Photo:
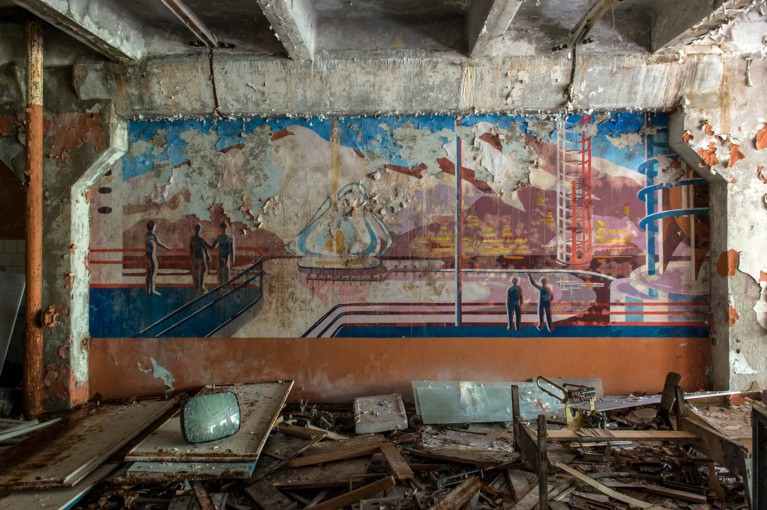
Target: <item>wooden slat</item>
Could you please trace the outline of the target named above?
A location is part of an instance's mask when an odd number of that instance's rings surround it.
[[[268,476],[268,480],[277,488],[293,488],[298,489],[311,488],[344,487],[348,485],[350,479],[358,479],[366,474],[368,459],[359,458],[317,466],[312,466],[289,469],[281,469]]]
[[[278,419],[281,410],[293,385],[293,381],[223,386],[207,387],[205,392],[218,391],[231,391],[237,395],[241,411],[241,428],[236,434],[220,440],[196,444],[191,444],[185,441],[181,432],[180,417],[178,413],[172,417],[129,452],[124,459],[130,461],[169,462],[232,462],[257,460],[269,434]]]
[[[325,501],[310,508],[313,510],[337,510],[350,505],[362,499],[370,497],[395,486],[395,479],[390,476],[385,478]]]
[[[371,446],[376,447],[391,442],[384,437],[378,434],[371,434],[357,436],[353,438],[333,441],[325,441],[316,443],[305,451],[305,455],[311,455],[325,453],[333,451],[340,451],[345,449],[352,450],[360,447]]]
[[[652,507],[653,505],[613,490],[601,483],[575,469],[569,467],[561,462],[558,462],[553,465],[563,471],[575,477],[594,488],[606,495],[612,498],[620,501],[632,506],[638,507],[644,509]]]
[[[4,467],[0,475],[0,489],[42,489],[54,487],[70,487],[81,480],[176,404],[178,399],[163,400],[146,400],[128,404],[105,404],[87,406],[16,445],[4,453],[3,460]]]
[[[287,467],[299,467],[313,465],[371,455],[379,451],[380,445],[373,445],[369,446],[361,446],[354,448],[346,448],[334,451],[330,451],[311,455],[304,455],[293,460],[287,463]]]
[[[636,430],[617,430],[613,431],[601,429],[585,429],[575,430],[564,429],[548,431],[548,441],[557,442],[566,441],[589,442],[602,442],[610,440],[623,441],[693,441],[698,439],[698,436],[692,432],[686,431],[660,431],[650,430],[646,431]]]
[[[245,488],[245,492],[253,499],[262,510],[297,510],[297,502],[291,500],[266,480],[262,480]]]
[[[701,504],[705,504],[708,499],[706,495],[692,493],[651,484],[639,483],[625,483],[605,481],[604,485],[613,489],[626,489],[643,491],[665,497]]]
[[[414,473],[408,464],[397,449],[393,444],[386,444],[379,447],[396,480],[410,480],[414,478]]]

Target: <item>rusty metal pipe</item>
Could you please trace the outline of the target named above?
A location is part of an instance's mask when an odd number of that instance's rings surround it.
[[[24,409],[26,417],[31,420],[42,413],[43,361],[43,333],[40,318],[42,310],[42,203],[43,194],[42,185],[43,161],[43,43],[42,30],[39,19],[27,22],[27,98],[26,119],[27,125],[26,168],[27,191],[25,232],[26,236],[26,287],[25,310],[24,365]]]

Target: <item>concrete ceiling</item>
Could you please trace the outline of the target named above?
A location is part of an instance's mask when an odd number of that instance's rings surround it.
[[[134,63],[142,59],[200,53],[213,44],[195,34],[200,27],[215,38],[215,46],[223,52],[268,58],[316,59],[355,58],[438,55],[450,58],[465,56],[531,56],[551,53],[553,47],[567,43],[572,31],[593,6],[604,5],[582,51],[619,54],[676,50],[685,40],[700,37],[730,20],[740,10],[755,2],[748,0],[680,0],[676,2],[657,0],[242,0],[133,0],[129,1],[80,0],[0,0],[0,20],[19,20],[21,9],[43,18],[110,59],[125,63]]]
[[[764,58],[767,11],[763,0],[428,0],[69,0],[0,0],[0,65],[24,66],[24,19],[37,17],[46,21],[46,66],[73,66],[74,88],[80,99],[113,99],[121,114],[158,116],[228,114],[363,114],[389,112],[537,111],[564,108],[672,108],[689,91],[715,89],[721,84],[723,66],[717,55]],[[573,65],[572,48],[577,47],[578,69]]]

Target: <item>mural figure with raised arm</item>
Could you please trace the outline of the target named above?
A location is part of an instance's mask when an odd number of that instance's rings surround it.
[[[538,314],[538,320],[537,329],[541,331],[545,321],[548,332],[554,331],[553,330],[551,315],[551,305],[553,301],[553,294],[551,289],[548,285],[548,281],[546,277],[542,277],[539,284],[535,282],[529,273],[527,274],[531,284],[539,291]]]

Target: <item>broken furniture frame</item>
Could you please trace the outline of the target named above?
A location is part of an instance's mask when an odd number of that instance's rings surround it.
[[[706,452],[698,448],[700,442],[697,434],[690,430],[662,431],[653,430],[645,431],[624,430],[612,431],[601,429],[584,429],[576,430],[568,429],[548,431],[546,427],[546,416],[542,413],[538,418],[538,429],[537,433],[524,423],[516,412],[519,406],[519,388],[512,385],[512,407],[514,414],[514,446],[521,454],[522,460],[530,466],[538,476],[539,484],[539,509],[548,510],[548,468],[547,441],[564,442],[600,442],[621,441],[680,441],[693,443],[700,452]]]

